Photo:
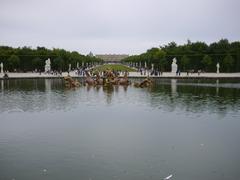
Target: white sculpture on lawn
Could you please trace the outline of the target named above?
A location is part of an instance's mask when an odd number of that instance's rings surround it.
[[[0,66],[1,70],[0,73],[3,73],[3,63],[1,62]]]
[[[177,71],[178,65],[175,63],[177,63],[177,59],[175,57],[172,62],[171,68],[171,72],[174,73],[178,72]]]
[[[49,57],[45,62],[45,72],[50,72],[51,70],[51,62]]]
[[[219,74],[219,72],[220,64],[218,62],[216,66],[217,68],[217,72],[215,73]]]

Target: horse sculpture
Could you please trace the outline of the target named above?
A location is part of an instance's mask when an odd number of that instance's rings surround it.
[[[64,77],[65,82],[65,86],[70,88],[75,87],[79,87],[80,86],[80,82],[76,80],[75,81],[72,77],[68,76],[65,76],[67,77]]]
[[[103,85],[103,78],[102,80],[99,74],[99,72],[96,72],[96,76],[95,85]]]
[[[143,80],[143,81],[139,83],[139,82],[134,83],[135,88],[136,87],[138,87],[142,88],[151,86],[153,84],[152,80],[148,77],[147,78]]]
[[[112,72],[112,71],[109,70],[105,72],[105,74],[106,80],[105,85],[118,85],[119,83],[119,79],[117,75]]]
[[[128,80],[128,76],[126,71],[123,78],[120,78],[119,83],[121,85],[129,85],[132,83]]]
[[[86,77],[84,84],[85,86],[86,84],[91,86],[96,84],[94,79],[92,78],[88,72],[89,71],[85,71]]]

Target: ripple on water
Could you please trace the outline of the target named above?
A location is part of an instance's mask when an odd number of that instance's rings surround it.
[[[46,178],[50,177],[66,179],[70,177],[74,179],[142,179],[146,178],[159,179],[173,175],[173,179],[187,179],[198,177],[202,179],[219,179],[219,174],[224,173],[226,177],[235,177],[231,179],[239,179],[240,175],[238,169],[240,160],[238,155],[240,150],[239,142],[240,96],[239,88],[227,88],[197,83],[187,84],[166,80],[150,88],[119,87],[107,88],[93,88],[83,87],[76,89],[65,89],[61,81],[50,80],[46,81],[42,80],[19,80],[9,84],[0,95],[0,164],[5,165],[0,167],[1,176],[5,179],[26,179],[26,174],[33,179],[42,179],[44,174]]]

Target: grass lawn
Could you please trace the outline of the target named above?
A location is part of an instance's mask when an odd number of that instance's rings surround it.
[[[124,65],[120,64],[104,64],[106,65],[102,65],[97,67],[92,70],[97,71],[103,71],[107,70],[122,71],[135,72],[136,70],[132,68],[130,68]]]

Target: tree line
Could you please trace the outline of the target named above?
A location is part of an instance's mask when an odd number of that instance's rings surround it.
[[[169,44],[155,48],[152,48],[143,53],[139,55],[130,56],[123,60],[123,62],[132,64],[143,67],[146,65],[150,69],[153,63],[156,69],[160,71],[170,71],[171,67],[172,59],[176,56],[179,70],[183,71],[194,70],[200,70],[208,72],[216,72],[216,64],[219,63],[220,65],[220,72],[240,72],[240,42],[238,41],[230,43],[227,39],[221,39],[220,41],[212,43],[209,45],[204,42],[191,42],[189,39],[186,44],[182,45],[178,45],[174,42],[170,42]]]
[[[13,71],[23,72],[32,71],[37,69],[39,71],[44,71],[45,62],[49,57],[51,61],[51,68],[52,70],[63,71],[67,71],[70,63],[72,68],[76,68],[77,66],[77,62],[81,67],[83,63],[85,65],[84,66],[97,63],[101,63],[103,61],[102,60],[95,57],[91,55],[92,54],[86,56],[78,53],[79,52],[74,51],[70,52],[63,49],[48,49],[44,47],[37,47],[35,50],[30,47],[15,48],[6,46],[0,46],[0,63],[2,62],[4,65],[4,70]]]

